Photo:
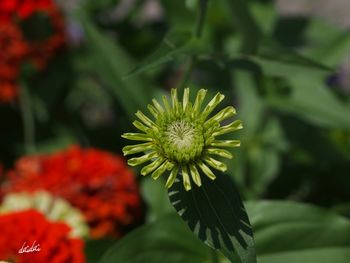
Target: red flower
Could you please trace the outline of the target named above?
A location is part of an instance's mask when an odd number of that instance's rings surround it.
[[[123,228],[139,222],[141,215],[141,205],[139,191],[132,172],[127,167],[123,159],[107,152],[91,148],[87,149],[82,149],[78,146],[72,146],[68,150],[49,155],[30,156],[22,158],[18,160],[14,169],[8,173],[8,181],[4,188],[5,193],[13,191],[34,191],[38,189],[45,189],[56,195],[64,198],[83,212],[91,229],[91,236],[95,238],[99,238],[107,235],[112,236],[119,236],[123,234]]]
[[[29,60],[38,70],[44,69],[47,63],[65,43],[64,23],[62,15],[55,4],[52,0],[1,0],[0,3],[0,85],[0,102],[7,102],[14,98],[16,94],[14,91],[22,63]],[[27,35],[32,33],[38,29],[26,28],[26,25],[32,23],[29,21],[39,14],[45,16],[48,22],[38,23],[34,26],[50,27],[52,30],[49,35],[39,39],[29,39]],[[6,90],[1,91],[2,87]]]
[[[5,22],[0,22],[0,85],[0,102],[12,102],[17,95],[17,88],[16,82],[19,74],[21,63],[25,56],[27,52],[27,46],[23,39],[19,28],[14,24],[9,23]]]
[[[0,227],[1,231],[0,240],[0,259],[7,260],[13,260],[17,263],[64,263],[68,262],[73,263],[81,263],[85,262],[83,250],[83,244],[82,240],[70,237],[70,229],[65,223],[50,222],[40,213],[34,210],[25,210],[27,211],[16,212],[0,215]],[[32,251],[27,253],[23,251]]]
[[[27,46],[23,39],[22,34],[18,26],[12,23],[0,23],[0,51],[1,49],[0,56],[0,79],[5,80],[11,81],[16,79],[19,73],[21,63],[27,52]]]
[[[17,96],[18,89],[17,88],[16,84],[10,81],[8,82],[4,82],[0,80],[0,103],[8,103],[14,100]]]

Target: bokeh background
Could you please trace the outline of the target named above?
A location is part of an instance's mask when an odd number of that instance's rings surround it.
[[[156,248],[164,239],[170,242],[169,262],[224,262],[224,258],[211,257],[198,242],[198,249],[184,241],[192,237],[186,231],[173,245],[170,230],[179,227],[169,223],[169,217],[174,211],[169,203],[163,182],[141,177],[138,170],[129,168],[121,150],[127,143],[120,134],[134,130],[132,123],[136,110],[144,110],[151,99],[169,94],[170,89],[189,87],[194,91],[204,87],[210,94],[225,93],[225,104],[235,106],[245,128],[235,134],[243,145],[234,151],[235,158],[228,162],[229,173],[236,182],[243,198],[247,201],[253,227],[257,229],[257,246],[262,262],[346,262],[350,257],[350,65],[350,1],[342,0],[209,1],[204,23],[198,23],[199,0],[100,0],[31,0],[1,0],[0,8],[0,229],[8,229],[0,237],[0,259],[23,262],[95,262],[114,244],[119,242],[125,250],[109,254],[110,258],[123,259],[137,252],[137,237],[147,242],[152,239]],[[45,255],[37,253],[19,255],[16,251],[26,242],[30,244],[39,239]],[[131,262],[157,262],[162,256],[154,247],[145,257]],[[273,227],[277,223],[293,222],[284,228]],[[126,236],[130,231],[144,227],[133,236]],[[159,228],[168,234],[162,237]],[[46,235],[32,234],[44,231]],[[302,249],[306,254],[297,253]]]

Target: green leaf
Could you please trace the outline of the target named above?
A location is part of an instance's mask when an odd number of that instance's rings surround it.
[[[322,63],[328,66],[335,67],[342,63],[344,59],[348,56],[349,52],[350,44],[350,35],[348,31],[342,30],[338,27],[334,25],[329,24],[322,20],[311,20],[305,35],[306,41],[313,43],[305,47],[303,53],[312,59],[317,60],[322,59]]]
[[[148,57],[141,63],[128,73],[124,78],[127,78],[140,73],[177,59],[182,56],[189,55],[199,54],[204,51],[199,40],[192,37],[192,32],[187,30],[172,30],[167,33],[157,49]]]
[[[254,228],[259,263],[294,263],[298,262],[317,263],[348,263],[350,242],[350,221],[347,219],[327,210],[310,205],[284,201],[260,201],[247,203],[247,209]],[[119,241],[105,253],[99,263],[112,263],[119,262],[142,263],[146,262],[159,263],[163,262],[176,263],[180,262],[189,263],[218,262],[222,263],[227,261],[220,258],[194,236],[178,216],[170,214],[161,218],[155,222],[144,226],[134,231]]]
[[[172,214],[162,218],[155,222],[144,226],[134,231],[119,241],[108,251],[104,255],[98,263],[113,263],[117,262],[138,263],[146,263],[144,262],[159,263],[163,262],[172,263],[198,263],[209,262],[207,258],[210,258],[210,250],[205,246],[190,232],[186,226],[178,216]]]
[[[303,76],[292,76],[288,80],[290,84],[291,94],[287,96],[272,96],[268,98],[267,102],[276,109],[295,114],[319,126],[346,129],[344,130],[350,130],[350,107],[343,102],[333,94],[331,90],[327,87],[322,79]]]
[[[259,262],[264,263],[293,263],[297,262],[318,263],[347,263],[350,255],[350,221],[346,218],[324,209],[310,205],[284,201],[262,201],[258,202],[250,202],[246,205],[254,230],[257,252],[259,256]]]
[[[92,23],[82,9],[77,15],[84,28],[86,39],[89,49],[89,54],[94,63],[92,70],[97,73],[104,82],[105,82],[129,116],[132,117],[135,112],[139,109],[143,109],[151,99],[153,95],[154,88],[143,79],[139,78],[135,78],[123,81],[122,77],[126,74],[126,70],[132,68],[133,64],[132,62],[125,52],[114,42],[104,34],[101,33],[96,26]]]
[[[269,38],[262,39],[260,44],[256,55],[247,57],[252,61],[258,64],[261,68],[264,74],[271,76],[285,77],[292,76],[295,74],[300,74],[304,75],[312,73],[317,75],[329,73],[331,69],[313,60],[303,56],[288,48],[284,47],[274,40]]]
[[[87,240],[85,243],[85,253],[87,261],[87,263],[96,263],[101,257],[116,241],[117,240],[109,239],[102,239],[100,240]]]
[[[233,262],[237,259],[236,252],[242,262],[247,263],[256,262],[253,235],[249,220],[238,192],[235,185],[232,180],[228,175],[221,173],[217,173],[214,181],[210,180],[207,176],[201,174],[202,182],[202,187],[194,187],[189,191],[186,192],[181,181],[177,180],[169,190],[169,199],[179,214],[193,232],[204,242],[213,248],[218,249],[228,258]]]
[[[261,31],[253,16],[252,15],[247,3],[247,1],[243,0],[224,0],[226,7],[225,11],[229,11],[229,16],[233,21],[233,23],[237,30],[243,37],[242,49],[243,53],[250,54],[254,54],[258,46],[261,35]]]
[[[165,215],[173,211],[173,209],[167,198],[167,192],[164,186],[164,182],[161,180],[154,180],[150,178],[146,178],[141,181],[141,187],[142,195],[148,207],[147,220],[152,222]]]
[[[350,256],[350,248],[337,248],[329,247],[331,248],[313,249],[306,250],[300,251],[294,251],[282,253],[267,255],[259,257],[259,263],[294,263],[298,262],[317,263],[348,263]]]

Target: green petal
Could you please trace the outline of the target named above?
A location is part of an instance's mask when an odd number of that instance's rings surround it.
[[[201,180],[200,175],[197,169],[194,164],[190,164],[189,167],[191,175],[192,178],[195,184],[200,187],[201,185]]]
[[[239,147],[241,143],[240,142],[239,140],[216,140],[210,144],[211,146],[220,147]]]
[[[219,93],[217,93],[214,97],[207,105],[204,110],[202,114],[205,117],[207,117],[215,108],[225,97],[223,94]]]
[[[218,156],[230,159],[232,159],[233,155],[228,151],[223,149],[215,148],[209,148],[205,150],[207,152],[205,153],[211,154],[218,155]]]
[[[201,106],[203,102],[207,92],[208,91],[204,89],[200,89],[202,90],[199,90],[196,97],[195,102],[193,106],[193,117],[197,116],[200,112]]]
[[[179,171],[179,166],[177,165],[175,165],[171,171],[171,172],[168,178],[165,186],[167,187],[165,188],[170,188],[173,184],[174,183]]]
[[[192,190],[191,189],[191,184],[189,175],[188,170],[186,165],[185,165],[183,166],[182,167],[182,172],[183,184],[186,191]]]
[[[124,156],[137,153],[142,152],[153,149],[153,143],[149,142],[146,143],[134,145],[130,145],[126,146],[122,149]]]
[[[145,115],[140,111],[138,111],[135,115],[145,124],[149,127],[152,128],[156,128],[156,126],[154,122],[152,121]]]
[[[169,113],[171,109],[167,98],[164,94],[162,97],[163,102],[166,112],[168,112]]]
[[[203,160],[209,165],[215,169],[216,169],[220,171],[225,172],[227,170],[227,166],[223,163],[210,157],[204,157]]]
[[[152,99],[152,101],[155,107],[158,111],[159,113],[163,113],[164,111],[163,107],[160,105],[160,104],[156,99]]]
[[[146,134],[138,133],[125,133],[120,137],[122,137],[129,140],[144,141],[153,141],[153,138]]]
[[[136,120],[136,121],[133,122],[133,125],[138,129],[146,133],[148,133],[148,132],[150,128],[146,127],[145,125],[140,122]]]
[[[174,165],[170,162],[169,161],[165,161],[162,165],[157,168],[152,174],[152,178],[155,180],[159,177],[167,170],[168,170],[172,169]]]
[[[136,166],[148,161],[154,158],[158,157],[158,156],[157,152],[154,151],[140,157],[138,157],[132,158],[127,161],[128,165],[132,166]]]
[[[233,122],[232,123],[225,126],[223,126],[217,129],[218,130],[213,133],[213,136],[217,136],[231,132],[242,129],[243,127],[242,121],[238,120],[237,120]]]
[[[177,108],[178,104],[179,100],[178,102],[178,98],[177,89],[171,89],[171,96],[172,104],[173,108]]]
[[[189,99],[189,88],[185,88],[183,98],[183,110],[186,111],[187,106]]]
[[[203,173],[209,177],[209,178],[213,180],[217,178],[216,177],[213,173],[210,168],[205,165],[202,161],[197,161],[197,164],[203,172]]]
[[[150,112],[153,116],[155,118],[157,118],[159,114],[157,110],[153,105],[149,104],[148,103],[147,107]]]
[[[228,106],[220,111],[208,120],[206,123],[212,122],[213,121],[220,122],[226,119],[234,116],[235,114],[236,116],[236,111],[232,106]]]
[[[159,158],[157,159],[150,164],[142,168],[141,173],[144,176],[152,172],[157,168],[164,162],[164,158]]]

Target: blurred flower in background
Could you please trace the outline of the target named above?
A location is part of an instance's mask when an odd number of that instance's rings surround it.
[[[65,34],[63,17],[54,1],[48,0],[33,1],[27,0],[25,1],[5,0],[0,2],[0,47],[2,51],[0,55],[0,102],[9,102],[14,100],[18,93],[17,88],[22,67],[25,62],[29,62],[36,70],[42,70],[46,67],[47,63],[65,43]]]
[[[0,21],[0,50],[1,48],[0,57],[0,102],[10,102],[16,97],[17,93],[17,80],[19,76],[21,63],[25,56],[27,52],[27,46],[23,39],[22,34],[20,30],[15,24],[8,22],[4,22]]]
[[[0,258],[9,261],[19,263],[29,262],[44,263],[50,262],[55,263],[62,262],[81,263],[85,262],[83,240],[76,238],[72,238],[70,235],[71,228],[66,224],[61,222],[52,222],[38,211],[29,209],[23,211],[0,214],[0,227],[1,231],[0,240]],[[31,247],[35,243],[37,249],[40,249],[40,253],[36,251],[29,253],[19,253],[20,248],[27,246]]]
[[[5,196],[1,204],[0,209],[0,214],[4,214],[17,211],[22,211],[32,209],[39,211],[52,221],[63,222],[70,226],[72,231],[70,233],[72,237],[88,237],[88,226],[86,225],[84,217],[78,209],[72,207],[68,202],[61,198],[55,197],[48,192],[44,191],[39,191],[32,193],[11,193]]]
[[[9,172],[7,180],[3,185],[4,193],[19,192],[23,191],[34,192],[40,189],[44,189],[67,200],[75,207],[81,210],[91,229],[90,235],[94,238],[101,238],[105,236],[118,237],[122,235],[126,230],[126,228],[131,226],[140,222],[142,217],[140,196],[138,187],[133,174],[127,167],[124,161],[121,157],[99,150],[91,148],[83,149],[78,146],[72,146],[66,150],[49,155],[40,155],[26,156],[19,159],[16,163],[14,169]]]

